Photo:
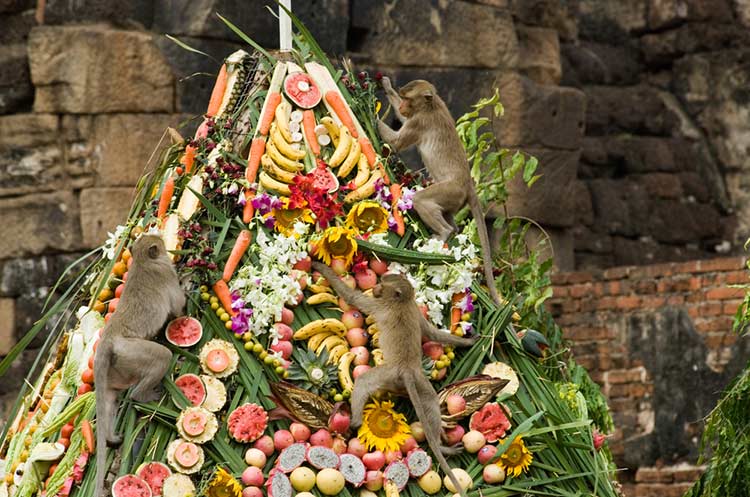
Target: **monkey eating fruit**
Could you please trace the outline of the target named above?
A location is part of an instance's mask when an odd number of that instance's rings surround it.
[[[95,496],[99,497],[103,495],[106,455],[106,445],[118,445],[122,438],[115,435],[113,425],[116,415],[116,403],[118,392],[134,386],[131,395],[134,400],[144,402],[155,400],[161,397],[160,384],[170,365],[172,354],[169,348],[149,340],[156,336],[170,314],[179,315],[185,306],[185,297],[161,236],[147,234],[139,237],[135,242],[132,249],[133,262],[117,309],[103,329],[95,355],[94,370],[96,402],[97,436],[96,458],[97,472]]]
[[[456,346],[468,346],[473,344],[477,339],[463,338],[438,330],[424,318],[415,301],[413,287],[403,275],[389,273],[382,276],[381,283],[373,288],[371,297],[350,288],[326,265],[316,261],[311,265],[324,276],[335,290],[345,301],[373,318],[380,331],[379,340],[384,362],[357,377],[352,391],[351,404],[352,413],[351,424],[354,428],[361,426],[364,406],[370,396],[381,390],[399,394],[407,394],[423,427],[428,444],[442,468],[457,489],[461,488],[444,456],[454,454],[461,448],[443,446],[441,442],[442,425],[439,401],[436,392],[422,370],[422,338]],[[461,494],[466,497],[465,491],[461,489]]]
[[[468,202],[477,226],[482,252],[485,277],[493,300],[499,305],[500,301],[494,282],[490,244],[485,219],[475,188],[466,154],[455,128],[455,123],[445,103],[437,94],[435,87],[429,82],[422,80],[410,81],[396,93],[388,78],[384,77],[382,81],[387,97],[403,127],[396,131],[378,119],[378,130],[383,139],[397,151],[416,145],[426,168],[435,183],[416,193],[413,199],[414,208],[422,220],[436,236],[445,241],[458,230],[453,217]]]

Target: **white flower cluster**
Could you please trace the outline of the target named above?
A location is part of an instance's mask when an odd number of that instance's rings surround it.
[[[123,225],[118,225],[113,232],[108,232],[108,238],[105,242],[102,247],[103,253],[108,260],[113,260],[115,256],[115,251],[119,242],[121,239],[127,227]]]

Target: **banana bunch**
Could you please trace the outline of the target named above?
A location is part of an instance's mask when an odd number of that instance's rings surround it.
[[[294,340],[307,340],[307,348],[319,355],[325,347],[329,354],[328,364],[337,364],[344,354],[349,352],[349,345],[345,337],[347,328],[340,320],[332,318],[320,319],[307,324],[295,332],[293,336]]]
[[[313,283],[308,285],[307,288],[314,294],[307,298],[306,303],[309,305],[316,305],[325,303],[332,304],[338,304],[338,297],[333,293],[333,289],[328,286]]]
[[[370,342],[373,347],[379,347],[379,335],[380,331],[376,325],[377,324],[372,324],[368,326],[367,331],[370,337]]]
[[[352,137],[351,134],[346,126],[337,127],[329,116],[327,116],[321,119],[321,123],[325,126],[335,146],[334,152],[327,161],[332,169],[338,167],[337,177],[342,178],[346,178],[357,167],[357,172],[353,182],[356,188],[352,193],[365,185],[369,182],[371,175],[371,169],[366,157],[362,152],[361,146],[358,140]],[[362,198],[370,195],[363,194]],[[374,188],[375,181],[371,181]]]
[[[384,356],[382,350],[379,348],[374,348],[371,353],[375,366],[379,366],[383,364],[384,360]]]
[[[343,390],[353,391],[354,381],[350,372],[350,368],[355,358],[355,354],[348,351],[342,355],[338,364],[338,375],[340,384]]]
[[[259,174],[259,182],[264,188],[288,197],[291,193],[288,185],[292,183],[295,176],[304,169],[304,165],[299,161],[305,157],[305,151],[296,149],[286,139],[287,134],[291,138],[286,122],[288,121],[287,114],[290,109],[280,104],[276,111],[276,119],[271,126],[265,154],[261,158],[262,170]]]

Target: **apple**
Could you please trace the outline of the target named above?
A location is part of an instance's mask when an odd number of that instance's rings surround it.
[[[502,483],[505,479],[506,475],[504,469],[496,464],[490,464],[485,466],[483,470],[483,480],[487,483],[493,484],[498,483]]]
[[[376,470],[370,470],[366,472],[365,483],[365,487],[372,492],[376,492],[382,489],[384,481],[384,475],[382,471]]]
[[[350,416],[345,412],[338,410],[332,417],[329,421],[329,428],[331,432],[338,433],[344,433],[348,430],[350,426],[351,420]]]
[[[286,340],[280,340],[276,343],[271,345],[270,350],[281,353],[284,359],[288,359],[291,357],[293,346],[291,342]]]
[[[262,451],[269,458],[274,452],[275,447],[274,440],[268,435],[264,435],[254,443],[253,447],[258,449]]]
[[[332,449],[333,443],[333,439],[330,432],[324,429],[320,429],[314,433],[310,437],[310,441],[311,445],[316,446],[324,446]]]
[[[423,427],[422,423],[418,421],[411,423],[410,428],[412,436],[419,442],[423,442],[426,440],[426,436]]]
[[[442,345],[438,342],[433,341],[429,341],[422,344],[423,353],[435,361],[439,360],[440,356],[444,354],[444,349]]]
[[[281,322],[287,326],[291,326],[293,322],[294,318],[294,314],[293,311],[285,307],[283,307],[281,313]]]
[[[280,340],[291,341],[293,337],[293,332],[292,328],[288,325],[282,322],[278,322],[273,325],[275,330],[278,335]],[[283,310],[282,312],[282,320],[283,318]]]
[[[348,268],[346,263],[344,259],[340,258],[333,258],[330,267],[335,273],[339,275],[343,275],[347,273]]]
[[[365,445],[356,437],[349,440],[347,448],[347,452],[360,458],[360,459],[367,453],[367,449]]]
[[[448,396],[446,400],[446,404],[448,413],[452,415],[460,413],[466,410],[466,401],[463,396],[454,394]]]
[[[388,270],[388,264],[382,260],[378,259],[371,259],[369,263],[370,268],[378,275],[384,275]]]
[[[389,451],[385,452],[386,464],[389,464],[395,461],[401,460],[402,458],[402,454],[400,450],[392,450],[394,451]]]
[[[418,447],[418,444],[416,440],[413,436],[410,436],[400,447],[400,451],[404,454],[402,455],[407,455],[410,451]]]
[[[258,487],[252,486],[248,486],[243,489],[242,493],[242,497],[264,497],[263,491]]]
[[[246,451],[245,456],[245,461],[248,465],[263,468],[267,461],[267,457],[265,453],[259,449],[255,448],[251,448]]]
[[[347,303],[342,297],[339,297],[338,306],[341,310],[345,312],[351,310],[355,310],[355,308]]]
[[[355,274],[355,278],[357,286],[362,290],[372,289],[377,283],[377,274],[371,269],[366,269]]]
[[[301,423],[297,422],[292,422],[289,430],[296,442],[305,442],[310,438],[311,434],[311,430],[305,425]]]
[[[291,445],[295,442],[294,438],[291,433],[287,430],[279,430],[274,433],[273,440],[274,446],[277,451],[281,451]]]
[[[449,429],[445,431],[445,438],[447,446],[452,446],[460,442],[465,434],[465,429],[461,425],[457,425],[456,427]]]
[[[366,347],[362,346],[351,347],[350,351],[355,355],[354,361],[353,361],[356,366],[363,365],[368,365],[369,363],[370,355],[369,351]]]
[[[354,309],[351,309],[344,312],[341,317],[341,321],[348,329],[357,328],[361,328],[364,324],[364,318],[358,310]]]
[[[248,466],[243,472],[241,478],[244,485],[251,486],[262,486],[264,482],[264,478],[262,470],[260,468],[253,466]]]
[[[362,456],[362,460],[364,464],[368,470],[379,470],[385,465],[386,459],[385,455],[381,450],[377,450],[366,454]]]
[[[346,275],[340,277],[343,283],[353,290],[356,289],[357,285],[357,281],[356,281],[355,277],[350,274]]]
[[[367,371],[372,368],[368,365],[359,365],[354,368],[352,372],[352,376],[355,380],[361,375]]]
[[[293,269],[303,271],[307,273],[311,271],[312,265],[311,267],[312,262],[311,258],[308,256],[298,261],[293,265]]]
[[[476,453],[486,444],[486,440],[484,435],[480,432],[475,430],[471,430],[463,435],[462,440],[465,450],[469,453]]]
[[[363,328],[359,327],[355,327],[350,329],[346,333],[346,338],[350,346],[353,347],[366,346],[369,336],[367,332]]]
[[[345,440],[338,436],[333,439],[332,449],[335,453],[339,455],[343,454],[347,452],[347,444]]]
[[[497,446],[487,444],[478,451],[477,456],[478,460],[480,464],[485,465],[490,462],[495,455],[497,451]]]

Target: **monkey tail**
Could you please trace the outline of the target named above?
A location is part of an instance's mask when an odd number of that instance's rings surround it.
[[[496,287],[493,272],[491,247],[484,214],[476,192],[473,188],[470,188],[468,198],[471,211],[476,223],[482,251],[483,266],[486,280],[492,298],[498,306],[500,304],[500,299]]]
[[[419,384],[424,389],[434,390],[432,386],[423,374],[421,370],[410,370],[404,373],[403,382],[409,397],[415,409],[418,418],[424,425],[431,420],[425,408],[422,398],[419,393]],[[442,443],[439,434],[441,430],[440,421],[439,417],[437,421],[438,425],[436,430],[425,425],[425,435],[429,446],[444,473],[447,474],[456,489],[458,489],[462,497],[467,497],[466,493],[459,483],[441,450]]]
[[[106,394],[108,390],[108,372],[110,367],[112,352],[112,346],[109,340],[101,339],[95,355],[94,369],[96,404],[96,482],[94,495],[98,497],[104,497],[103,489],[106,472],[105,468],[107,448],[107,439],[109,431],[108,427],[112,420],[108,419]]]

